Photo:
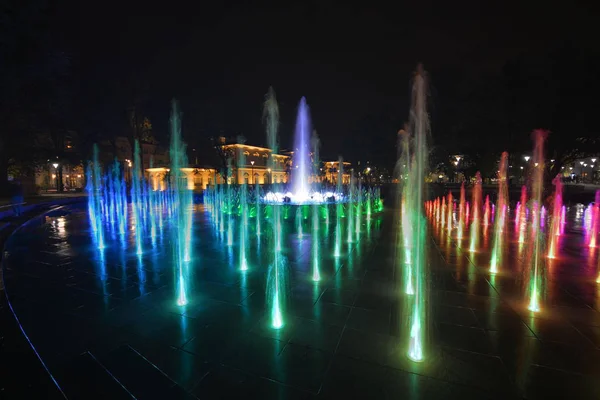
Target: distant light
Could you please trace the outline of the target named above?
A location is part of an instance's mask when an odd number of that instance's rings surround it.
[[[569,167],[570,170],[573,170],[573,167]]]
[[[549,160],[553,163],[555,162],[555,159],[553,159]]]
[[[592,163],[595,163],[596,159],[597,158],[593,158],[591,159]]]
[[[80,178],[81,178],[81,174],[78,174],[77,177]]]
[[[443,178],[443,175],[439,175],[438,178],[441,179]]]
[[[535,167],[536,167],[540,164],[536,162],[535,164],[534,162]]]
[[[580,165],[583,165],[585,163],[582,161],[580,161]]]
[[[55,169],[58,168],[59,164],[58,163],[54,163],[52,164]]]
[[[520,169],[523,170],[525,168],[522,166],[520,166]]]
[[[528,162],[530,158],[530,156],[524,156],[525,161]]]

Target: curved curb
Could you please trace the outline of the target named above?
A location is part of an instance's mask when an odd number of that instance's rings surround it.
[[[14,229],[5,240],[2,249],[2,258],[0,261],[0,271],[6,302],[22,334],[52,381],[58,390],[65,399],[69,399],[68,398],[50,371],[27,334],[18,317],[9,298],[9,294],[8,289],[5,283],[4,275],[6,259],[8,253],[7,248],[13,236],[19,232],[25,227],[51,213],[62,209],[74,203],[70,204],[60,205],[44,211],[28,219]]]

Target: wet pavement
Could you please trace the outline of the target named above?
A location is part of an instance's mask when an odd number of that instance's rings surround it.
[[[527,312],[520,280],[516,245],[509,243],[500,273],[491,277],[486,266],[490,257],[485,246],[475,256],[460,249],[455,238],[432,226],[428,256],[430,264],[429,339],[425,362],[416,364],[406,358],[407,332],[402,327],[404,314],[401,275],[396,266],[393,215],[389,210],[363,223],[360,242],[344,245],[341,258],[333,258],[333,227],[320,230],[321,282],[312,282],[311,235],[296,236],[290,221],[285,250],[290,281],[284,328],[272,330],[265,309],[265,286],[269,244],[252,234],[248,272],[238,271],[238,243],[228,248],[201,205],[195,214],[193,266],[190,275],[189,305],[176,306],[175,279],[168,234],[145,242],[143,256],[135,254],[132,235],[125,247],[107,234],[107,247],[102,253],[93,246],[85,210],[56,211],[41,222],[26,225],[10,239],[3,280],[13,308],[29,338],[68,398],[160,399],[229,398],[326,399],[347,397],[377,399],[393,398],[460,399],[555,398],[600,399],[600,294],[595,284],[596,256],[578,252],[578,231],[566,232],[561,255],[549,271],[548,292],[540,313]]]

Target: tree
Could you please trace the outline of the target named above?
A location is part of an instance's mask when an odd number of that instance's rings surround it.
[[[9,169],[30,173],[43,159],[43,150],[36,146],[38,137],[67,127],[64,116],[68,114],[69,102],[67,75],[69,68],[69,59],[65,54],[49,46],[49,31],[45,23],[45,2],[30,1],[25,4],[18,1],[9,1],[0,11],[0,18],[2,22],[0,34],[0,193],[6,186]]]

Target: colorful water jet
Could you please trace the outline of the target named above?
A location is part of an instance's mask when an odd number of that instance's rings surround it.
[[[248,197],[247,189],[248,183],[244,179],[239,189],[240,191],[240,196],[239,196],[241,212],[241,223],[239,227],[239,266],[241,271],[248,271],[248,266],[246,250],[247,240],[248,218],[248,204],[247,195]],[[238,168],[246,165],[246,159],[243,151],[239,151],[238,162]]]
[[[538,312],[541,307],[541,294],[542,296],[545,280],[545,264],[543,255],[543,235],[540,229],[541,223],[542,196],[543,188],[544,160],[543,148],[545,139],[548,131],[540,130],[533,131],[534,148],[533,160],[534,164],[531,182],[532,188],[532,217],[530,241],[528,258],[529,262],[529,302],[528,309],[533,312]]]
[[[277,206],[273,206],[271,222],[271,239],[273,243],[273,250],[269,256],[269,265],[268,269],[266,290],[267,304],[270,316],[270,323],[272,328],[279,329],[283,327],[285,323],[284,319],[287,293],[287,277],[285,260],[282,254],[282,207]],[[266,124],[267,140],[273,155],[277,153],[277,132],[279,124],[279,113],[278,104],[275,96],[275,92],[270,88],[265,100],[263,114]],[[273,157],[269,157],[267,164],[270,169],[274,170],[274,164]]]
[[[174,246],[173,259],[176,270],[177,304],[182,307],[188,303],[188,290],[187,285],[188,265],[191,258],[191,232],[192,194],[187,185],[187,179],[181,168],[188,166],[186,151],[186,147],[181,138],[181,117],[177,102],[173,99],[170,121],[171,138],[170,151],[170,157],[171,163],[170,168],[171,174],[172,200],[175,217],[175,227],[171,229],[172,235],[172,242]]]
[[[463,238],[464,222],[465,215],[466,211],[465,200],[465,189],[464,182],[461,183],[459,202],[458,222],[457,227],[457,238],[459,247],[461,247],[461,243]]]
[[[472,191],[472,212],[473,216],[470,228],[470,242],[469,251],[472,253],[476,251],[479,245],[480,229],[481,208],[482,208],[481,202],[482,192],[482,182],[479,170],[476,174],[475,181]]]
[[[413,147],[407,185],[404,189],[408,191],[407,213],[410,226],[413,233],[412,240],[411,266],[413,270],[414,280],[414,295],[408,297],[408,347],[407,354],[408,358],[416,362],[424,361],[426,354],[426,338],[428,333],[427,320],[428,316],[427,307],[427,280],[425,243],[427,235],[427,229],[423,209],[424,183],[427,158],[426,138],[429,131],[429,121],[426,108],[426,80],[424,70],[419,66],[414,78],[412,93],[412,103],[410,115],[410,127],[409,131],[413,137]]]
[[[490,273],[498,273],[498,266],[501,262],[503,247],[504,228],[508,203],[508,184],[507,180],[508,160],[508,152],[503,152],[501,156],[498,172],[498,196],[496,209],[499,215],[496,216],[494,223],[494,239],[491,259],[490,264]]]
[[[553,198],[551,227],[548,236],[548,257],[552,259],[556,257],[558,249],[558,241],[561,234],[562,208],[562,183],[559,175],[552,180],[555,187],[555,190]]]

